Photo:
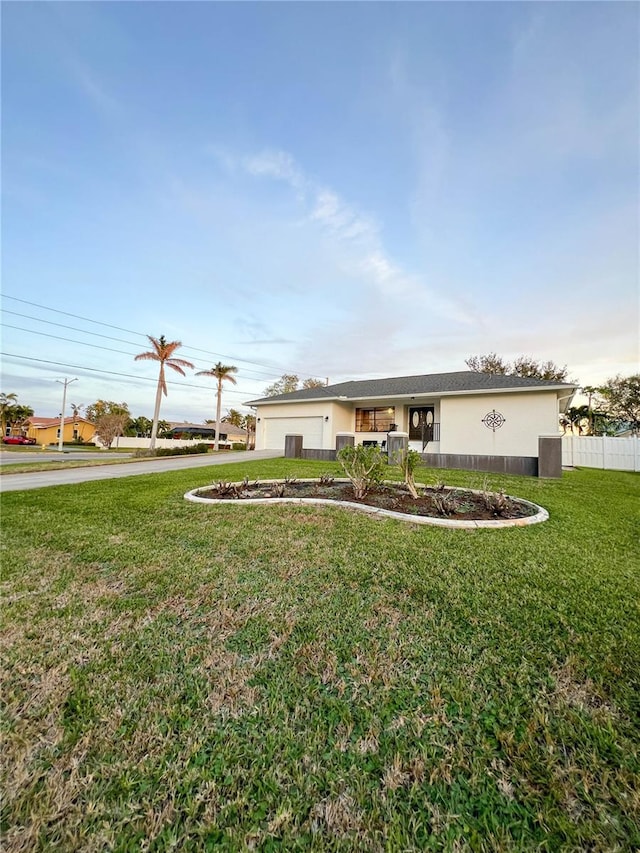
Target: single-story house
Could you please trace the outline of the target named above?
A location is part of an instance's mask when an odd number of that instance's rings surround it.
[[[36,439],[36,444],[41,445],[53,444],[59,442],[60,424],[60,417],[44,417],[32,416],[26,423],[28,437]],[[69,417],[64,419],[63,434],[63,442],[69,442],[80,439],[83,443],[92,443],[95,433],[95,424],[82,417]]]
[[[256,408],[256,449],[284,450],[286,434],[302,434],[304,448],[334,450],[338,434],[352,433],[356,444],[376,443],[384,450],[389,432],[408,433],[409,447],[430,455],[489,457],[538,457],[539,436],[560,436],[559,414],[567,409],[578,386],[554,381],[464,371],[458,372],[351,381],[252,400],[246,404]]]
[[[215,424],[207,424],[179,423],[171,422],[170,426],[171,438],[184,439],[198,437],[209,442],[215,440]],[[245,430],[234,426],[221,420],[221,427],[219,443],[225,446],[229,446],[234,443],[247,443],[247,434]]]

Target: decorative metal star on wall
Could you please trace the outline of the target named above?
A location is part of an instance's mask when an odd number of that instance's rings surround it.
[[[496,429],[499,429],[506,421],[503,415],[494,409],[492,412],[486,414],[482,421],[486,427],[491,429],[495,433]]]

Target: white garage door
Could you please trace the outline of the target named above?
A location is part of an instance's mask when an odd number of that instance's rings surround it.
[[[303,434],[303,448],[322,449],[323,417],[305,417],[289,418],[283,417],[281,418],[265,418],[265,449],[271,449],[284,450],[285,442],[285,436],[289,434]]]

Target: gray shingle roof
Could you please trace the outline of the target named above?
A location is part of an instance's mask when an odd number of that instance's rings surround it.
[[[410,396],[445,393],[484,391],[525,388],[566,388],[569,392],[577,386],[570,383],[519,377],[511,375],[497,375],[467,371],[398,377],[367,380],[355,380],[317,388],[303,389],[285,394],[248,401],[247,405],[295,401],[336,399],[343,397],[352,400],[367,398],[395,396]]]

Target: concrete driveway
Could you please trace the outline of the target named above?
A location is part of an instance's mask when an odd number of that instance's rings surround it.
[[[5,474],[0,477],[0,493],[16,491],[110,479],[187,469],[213,466],[238,462],[250,463],[258,460],[281,457],[284,452],[275,450],[228,452],[218,455],[164,457],[132,463],[116,464],[104,466],[19,474]],[[82,453],[82,459],[87,457]]]

